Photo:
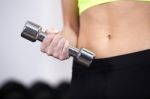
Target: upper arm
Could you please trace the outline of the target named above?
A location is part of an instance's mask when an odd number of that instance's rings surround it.
[[[78,0],[62,0],[62,4],[63,14],[64,27],[68,27],[72,28],[75,32],[78,32],[79,26],[79,18],[78,9],[78,5],[77,7]]]

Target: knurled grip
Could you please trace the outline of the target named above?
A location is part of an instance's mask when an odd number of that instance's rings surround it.
[[[41,43],[46,36],[44,32],[43,33],[42,28],[41,26],[34,23],[30,21],[27,21],[25,24],[25,25],[21,34],[22,37],[29,40],[30,41],[35,42],[37,40],[41,41]],[[78,49],[79,48],[72,47],[70,44],[69,49],[69,55],[74,57],[76,61],[88,67],[89,67],[92,62],[92,61],[95,57],[95,54],[92,52],[86,49],[82,48]]]

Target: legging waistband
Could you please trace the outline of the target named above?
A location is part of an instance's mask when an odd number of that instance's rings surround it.
[[[73,71],[88,70],[105,71],[109,71],[122,69],[129,68],[138,68],[149,67],[150,69],[149,65],[150,67],[150,49],[146,49],[148,50],[144,50],[132,53],[122,55],[106,58],[98,59],[94,59],[92,63],[89,68],[87,68],[84,66],[78,63],[75,63],[74,61],[73,66]]]

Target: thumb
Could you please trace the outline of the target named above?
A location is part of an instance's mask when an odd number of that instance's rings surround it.
[[[50,28],[45,31],[46,34],[53,33],[58,33],[59,31],[59,30],[54,28]]]

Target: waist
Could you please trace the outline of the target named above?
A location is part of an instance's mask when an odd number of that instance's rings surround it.
[[[88,68],[87,68],[80,64],[74,62],[73,71],[76,72],[80,72],[82,73],[83,71],[87,72],[91,71],[89,72],[103,72],[107,71],[122,70],[128,70],[133,71],[138,70],[136,71],[141,70],[150,70],[150,60],[149,62],[150,56],[150,49],[146,49],[148,50],[137,51],[139,52],[130,53],[126,54],[113,57],[105,58],[98,59],[94,59],[90,67]]]
[[[94,36],[95,35],[87,36],[89,35],[79,36],[77,47],[78,45],[78,48],[85,48],[95,53],[96,54],[96,58],[104,58],[116,56],[126,54],[135,52],[147,49],[150,49],[150,32],[148,33],[141,33],[141,35],[139,34],[132,35],[133,34],[135,33],[130,33],[131,35],[125,35],[123,34],[125,33],[119,33],[123,35],[121,36],[121,35],[116,37],[112,33],[112,36],[110,37],[106,35],[105,35],[102,37],[98,37],[99,34],[100,36],[100,33],[96,33],[98,34]]]

